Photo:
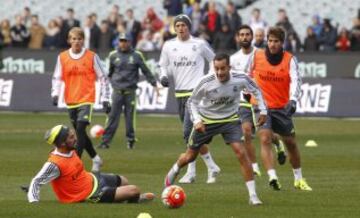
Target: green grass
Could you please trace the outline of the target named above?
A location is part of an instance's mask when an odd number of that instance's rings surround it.
[[[166,209],[159,198],[148,204],[129,205],[125,204],[93,204],[85,203],[68,205],[58,204],[49,184],[41,188],[41,202],[34,205],[27,203],[26,195],[18,187],[23,184],[28,184],[46,160],[50,147],[43,142],[43,135],[46,129],[60,123],[69,124],[67,114],[26,114],[0,113],[0,217],[15,217],[19,218],[44,217],[135,217],[141,212],[148,212],[154,217],[170,218],[175,217],[214,217],[218,218],[239,217],[297,217],[301,218],[320,217],[359,217],[360,213],[359,203],[360,185],[360,122],[350,120],[296,119],[299,146],[301,150],[304,175],[314,190],[313,192],[303,192],[294,190],[291,168],[288,163],[284,166],[276,166],[283,188],[282,192],[274,192],[268,187],[267,178],[262,168],[263,176],[256,179],[258,194],[265,204],[260,207],[252,207],[248,205],[248,195],[239,170],[239,165],[230,148],[223,144],[221,138],[217,137],[211,145],[211,151],[216,161],[223,170],[216,184],[209,185],[205,183],[207,174],[204,164],[200,159],[197,165],[198,172],[195,185],[183,185],[188,197],[186,204],[180,209]],[[105,162],[103,172],[112,172],[125,175],[132,183],[137,185],[144,191],[151,191],[160,196],[163,186],[163,178],[178,156],[185,148],[182,142],[180,125],[177,117],[164,117],[138,116],[137,136],[140,140],[134,150],[127,150],[124,138],[123,120],[110,150],[99,150],[100,154]],[[319,146],[315,148],[304,147],[304,143],[310,139],[316,140]],[[101,115],[94,115],[93,123],[103,124],[105,117]],[[88,169],[92,166],[89,157],[85,153],[83,159]],[[94,141],[95,146],[100,141]]]

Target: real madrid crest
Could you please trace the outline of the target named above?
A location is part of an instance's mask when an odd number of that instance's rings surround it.
[[[233,89],[234,92],[239,92],[239,88],[236,86],[234,86]]]

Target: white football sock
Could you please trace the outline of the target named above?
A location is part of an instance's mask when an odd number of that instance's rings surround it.
[[[196,160],[193,161],[189,163],[188,164],[187,170],[186,174],[189,174],[196,175]]]
[[[300,180],[303,178],[302,175],[302,173],[301,168],[297,168],[299,169],[293,169],[293,172],[295,181]]]
[[[260,171],[258,164],[259,163],[254,162],[256,163],[252,163],[252,167],[253,171]]]
[[[201,155],[201,157],[205,163],[209,171],[210,170],[215,170],[219,168],[214,161],[209,151],[208,153]]]
[[[99,155],[96,155],[93,159],[92,157],[92,161],[95,162],[102,162],[102,160]]]
[[[277,174],[276,176],[276,171],[273,169],[271,169],[267,171],[268,177],[269,175],[269,180],[278,179]]]
[[[172,170],[175,174],[179,173],[180,168],[179,167],[176,162],[171,169],[171,172]]]
[[[249,180],[251,181],[247,181],[246,184],[249,194],[249,196],[256,195],[258,194],[256,194],[255,185],[255,181],[253,180]]]

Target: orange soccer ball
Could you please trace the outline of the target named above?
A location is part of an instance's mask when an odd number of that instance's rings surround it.
[[[182,206],[185,203],[186,195],[183,189],[179,186],[175,185],[172,185],[165,188],[162,193],[162,201],[165,206],[171,208],[178,208]]]

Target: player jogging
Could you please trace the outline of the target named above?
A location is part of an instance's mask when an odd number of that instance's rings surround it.
[[[260,128],[259,132],[260,140],[262,145],[262,156],[265,167],[268,171],[270,184],[275,190],[280,190],[280,184],[276,175],[274,168],[273,158],[271,150],[271,139],[273,133],[278,133],[281,137],[286,146],[289,156],[289,161],[293,169],[294,179],[294,186],[298,189],[308,191],[313,190],[302,176],[300,157],[300,153],[295,138],[295,131],[292,116],[296,110],[296,103],[300,96],[301,77],[300,77],[296,58],[291,54],[283,50],[283,45],[285,38],[285,34],[284,30],[278,27],[273,27],[269,29],[267,36],[267,45],[265,50],[258,49],[255,53],[251,75],[255,80],[261,90],[269,110],[267,119],[265,124]]]
[[[252,143],[253,134],[255,134],[255,114],[258,110],[256,103],[251,97],[250,93],[242,92],[240,96],[240,101],[239,114],[241,122],[243,132],[244,136],[244,144],[247,150],[250,159],[252,163],[252,167],[255,174],[256,175],[260,176],[261,174],[256,158],[255,147]],[[232,71],[248,75],[251,69],[251,65],[255,52],[257,48],[251,45],[253,38],[253,33],[251,27],[247,25],[243,25],[239,27],[236,35],[239,46],[241,49],[230,57],[230,63]],[[276,140],[274,142],[278,157],[279,164],[284,164],[286,159],[283,142]]]

